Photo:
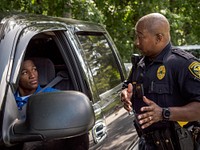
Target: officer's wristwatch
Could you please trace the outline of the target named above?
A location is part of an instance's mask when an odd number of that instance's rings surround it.
[[[163,120],[168,121],[170,117],[170,113],[171,115],[169,108],[162,108],[162,114]]]

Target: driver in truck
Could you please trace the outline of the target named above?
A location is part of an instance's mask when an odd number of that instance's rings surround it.
[[[25,117],[26,106],[28,99],[31,95],[36,94],[40,92],[54,92],[59,90],[50,87],[46,88],[43,91],[42,88],[39,84],[38,77],[38,73],[37,68],[31,58],[26,58],[22,64],[22,68],[20,73],[19,84],[18,88],[15,94],[15,97],[18,108],[20,113],[20,117]],[[31,150],[29,149],[36,150],[58,150],[56,149],[63,150],[67,149],[80,150],[88,150],[89,148],[89,138],[87,133],[83,135],[77,137],[64,139],[47,141],[41,141],[27,142],[23,144],[19,145],[16,145],[15,150]]]

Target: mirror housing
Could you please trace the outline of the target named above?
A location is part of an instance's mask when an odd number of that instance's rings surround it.
[[[26,118],[24,121],[20,120],[16,121],[12,129],[11,143],[15,143],[21,141],[35,141],[40,140],[55,139],[73,137],[81,135],[87,133],[93,126],[95,122],[95,117],[93,108],[91,103],[88,97],[84,94],[80,92],[76,91],[60,91],[56,92],[46,93],[41,93],[31,96],[27,104]]]

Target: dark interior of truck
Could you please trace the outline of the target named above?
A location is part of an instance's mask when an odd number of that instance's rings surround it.
[[[74,89],[66,64],[58,47],[53,37],[53,36],[45,34],[39,34],[32,38],[32,39],[29,43],[26,52],[25,59],[29,58],[33,60],[38,70],[39,76],[39,82],[42,87],[48,86],[53,87],[57,89],[64,90],[70,90]],[[60,78],[56,81],[54,80],[59,77]]]

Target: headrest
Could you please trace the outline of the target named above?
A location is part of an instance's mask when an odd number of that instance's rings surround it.
[[[48,84],[49,82],[55,78],[55,68],[53,63],[49,58],[35,57],[33,58],[31,58],[36,66],[38,71],[39,84],[42,86],[44,86]]]

